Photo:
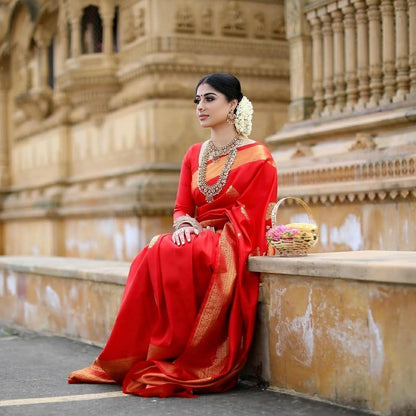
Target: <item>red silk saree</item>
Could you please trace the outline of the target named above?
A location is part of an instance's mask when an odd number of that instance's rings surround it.
[[[267,148],[260,142],[240,147],[225,185],[213,202],[207,203],[197,184],[198,162],[201,144],[195,144],[188,150],[183,162],[174,213],[174,218],[187,214],[193,216],[204,226],[214,227],[215,231],[205,230],[183,246],[176,246],[171,239],[171,234],[158,235],[133,259],[117,318],[110,336],[102,352],[91,366],[71,373],[68,379],[68,383],[122,383],[123,392],[143,396],[178,396],[189,397],[197,393],[220,392],[233,388],[246,361],[252,337],[257,305],[259,276],[247,270],[246,262],[249,255],[260,255],[266,252],[265,232],[272,206],[277,198],[277,174],[274,162]],[[210,185],[217,180],[226,158],[222,158],[207,165],[207,181]]]

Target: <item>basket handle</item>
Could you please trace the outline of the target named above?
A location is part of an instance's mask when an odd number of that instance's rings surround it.
[[[273,227],[277,225],[277,221],[276,217],[278,209],[281,203],[286,200],[291,199],[295,200],[296,202],[304,208],[308,217],[309,223],[312,219],[314,221],[311,211],[308,205],[301,199],[297,197],[293,197],[289,196],[290,197],[285,197],[281,199],[277,202],[273,208],[271,215],[271,219]]]

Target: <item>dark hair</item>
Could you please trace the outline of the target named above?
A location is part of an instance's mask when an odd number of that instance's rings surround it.
[[[195,90],[197,90],[199,86],[206,83],[218,91],[225,95],[228,101],[232,101],[233,99],[237,99],[239,103],[243,97],[240,81],[234,76],[230,74],[226,73],[215,73],[204,76],[198,83]]]

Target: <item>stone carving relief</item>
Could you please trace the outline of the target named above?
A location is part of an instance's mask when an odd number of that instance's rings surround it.
[[[142,7],[136,7],[134,10],[134,34],[137,39],[146,35],[145,18],[145,9]]]
[[[50,114],[52,110],[52,92],[47,83],[47,79],[49,71],[47,53],[56,25],[53,24],[53,20],[47,20],[48,25],[44,24],[44,21],[39,20],[36,30],[33,32],[30,49],[26,50],[23,46],[19,45],[13,50],[14,58],[14,63],[13,67],[16,68],[13,83],[15,90],[14,100],[16,107],[16,113],[14,119],[16,125],[20,125],[31,120],[42,120]]]
[[[125,10],[125,16],[123,20],[122,29],[122,38],[124,44],[128,44],[146,35],[146,31],[145,20],[146,15],[145,8],[139,6],[141,5],[137,4]]]
[[[246,19],[240,7],[236,2],[232,1],[233,2],[229,2],[224,14],[224,22],[222,28],[222,33],[227,36],[247,36],[247,24]]]
[[[135,37],[134,32],[134,18],[132,12],[131,14],[131,9],[129,9],[125,11],[125,16],[123,20],[122,29],[122,39],[124,44],[128,44],[134,41]]]
[[[286,32],[285,20],[283,10],[277,10],[274,15],[269,17],[266,11],[262,10],[249,17],[245,13],[243,8],[237,1],[230,1],[223,7],[221,11],[217,11],[211,6],[206,5],[202,6],[192,4],[192,7],[188,5],[183,5],[178,8],[175,14],[175,24],[174,28],[175,32],[180,33],[212,35],[217,32],[215,24],[218,19],[216,13],[220,16],[220,23],[218,28],[222,35],[229,37],[244,37],[251,36],[257,39],[284,39]],[[126,33],[125,38],[134,38],[132,31],[125,28]],[[128,19],[133,20],[132,15]],[[273,16],[274,20],[270,20]]]
[[[273,39],[284,39],[286,36],[286,25],[285,18],[283,14],[279,14],[273,21],[272,23],[271,36]]]
[[[317,188],[321,184],[339,184],[351,182],[357,183],[373,181],[375,190],[358,191],[349,191],[343,190],[342,186],[336,186],[337,191],[319,195],[301,195],[302,199],[308,203],[344,202],[357,200],[362,201],[366,199],[372,201],[376,199],[380,200],[384,200],[389,198],[393,200],[400,198],[416,198],[416,191],[414,188],[388,189],[381,190],[377,189],[380,180],[394,179],[397,181],[408,178],[413,178],[416,173],[416,157],[398,157],[382,160],[356,161],[348,165],[310,169],[301,171],[279,174],[281,188],[293,189],[294,186],[298,186],[314,184]]]
[[[175,17],[175,28],[176,32],[194,33],[196,27],[195,18],[193,13],[190,7],[185,5],[178,8]]]
[[[204,34],[211,34],[214,32],[213,21],[213,12],[211,8],[209,7],[205,7],[202,12],[201,19],[201,32]]]
[[[299,2],[301,0],[293,0],[286,2],[286,7],[287,19],[286,17],[287,25],[286,29],[288,37],[293,36],[300,34],[301,28],[301,6]]]
[[[371,134],[361,133],[357,133],[356,135],[356,139],[355,141],[349,149],[350,151],[361,150],[370,149],[374,149],[376,148],[376,144],[374,140],[375,136]]]
[[[26,120],[41,120],[50,114],[51,108],[51,93],[46,91],[37,90],[30,93],[22,94],[16,97],[15,102],[18,107],[23,110]]]
[[[255,14],[254,19],[254,24],[253,33],[255,38],[265,38],[266,36],[266,21],[265,16],[263,12],[259,12]]]
[[[311,146],[306,144],[297,143],[295,152],[292,154],[291,158],[297,158],[311,156],[313,154]]]

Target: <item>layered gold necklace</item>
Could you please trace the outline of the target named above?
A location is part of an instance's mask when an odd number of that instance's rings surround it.
[[[231,142],[224,146],[218,147],[213,143],[212,139],[209,140],[201,158],[201,160],[198,172],[198,186],[200,190],[204,195],[208,203],[213,202],[214,196],[220,193],[226,182],[233,163],[237,154],[237,148],[241,141],[241,138],[238,134]],[[213,185],[208,185],[206,181],[207,164],[211,160],[214,162],[218,161],[220,157],[228,155],[226,161],[217,181]]]

